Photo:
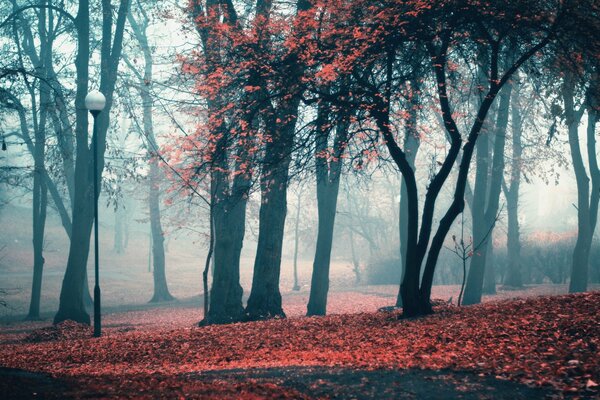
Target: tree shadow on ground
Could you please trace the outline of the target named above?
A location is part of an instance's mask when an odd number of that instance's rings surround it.
[[[241,383],[251,380],[261,384],[272,384],[297,391],[309,397],[319,398],[354,399],[439,399],[447,398],[462,399],[541,399],[552,396],[552,391],[541,388],[533,388],[517,383],[500,379],[490,376],[480,376],[474,373],[446,370],[439,371],[414,369],[410,370],[361,370],[346,368],[312,367],[284,367],[286,368],[242,369],[204,372],[193,375],[196,379],[207,382],[215,381]]]

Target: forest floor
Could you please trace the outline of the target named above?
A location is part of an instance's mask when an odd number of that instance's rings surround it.
[[[399,312],[363,312],[316,317],[300,317],[288,308],[289,319],[196,328],[199,316],[187,314],[187,308],[141,310],[107,315],[103,338],[92,338],[89,327],[68,323],[54,327],[17,323],[1,326],[0,338],[0,392],[2,398],[199,398],[416,398],[420,399],[455,398],[474,399],[599,398],[600,366],[600,291],[585,294],[536,297],[525,299],[494,301],[480,305],[460,308],[440,302],[433,315],[418,319],[399,319]],[[366,294],[354,294],[352,305],[370,299],[369,309],[378,303]],[[332,305],[348,302],[349,298],[333,296]]]

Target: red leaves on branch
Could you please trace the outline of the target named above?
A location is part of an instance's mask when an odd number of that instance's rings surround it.
[[[100,339],[80,339],[31,344],[3,345],[0,354],[0,363],[6,366],[46,372],[59,376],[113,377],[113,384],[121,376],[151,377],[154,373],[169,376],[176,382],[183,374],[209,370],[303,365],[344,366],[359,368],[412,368],[469,370],[531,385],[549,386],[560,391],[595,394],[600,376],[600,292],[585,294],[502,302],[464,308],[438,306],[435,315],[415,320],[398,320],[398,314],[381,312],[281,320],[159,331],[112,332]]]

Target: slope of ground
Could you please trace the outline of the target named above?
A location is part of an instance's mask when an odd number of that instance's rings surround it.
[[[436,308],[436,314],[417,320],[398,320],[398,313],[375,312],[310,318],[305,317],[220,326],[133,330],[113,328],[103,338],[91,339],[89,330],[66,326],[62,341],[51,335],[46,342],[42,334],[35,344],[18,338],[0,345],[0,366],[47,374],[66,383],[64,397],[123,397],[143,395],[153,397],[201,396],[258,398],[267,397],[310,398],[339,393],[341,398],[376,398],[388,395],[380,391],[397,386],[398,390],[389,395],[404,398],[469,397],[481,392],[483,398],[532,398],[549,396],[596,397],[600,375],[600,293],[583,294],[499,302],[463,308],[445,306]],[[407,381],[430,382],[410,386]]]

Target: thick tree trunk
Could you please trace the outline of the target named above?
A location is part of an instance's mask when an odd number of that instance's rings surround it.
[[[339,186],[339,177],[334,181],[317,183],[318,221],[318,229],[315,256],[313,263],[313,269],[311,281],[311,288],[307,311],[307,316],[320,315],[325,315],[326,311],[329,283],[330,258],[331,254],[336,211]]]
[[[289,167],[291,160],[291,150],[293,146],[295,129],[298,112],[299,100],[295,97],[287,104],[280,106],[277,121],[284,121],[273,126],[272,139],[267,142],[261,177],[261,205],[259,215],[259,234],[253,275],[252,286],[245,312],[247,319],[252,320],[286,317],[282,307],[279,287],[284,230],[287,211],[287,194]]]
[[[263,115],[266,125],[268,141],[267,141],[261,174],[261,204],[259,216],[259,233],[251,291],[245,311],[247,319],[252,320],[279,317],[285,317],[282,307],[279,286],[284,229],[287,210],[287,190],[291,157],[300,102],[300,79],[304,75],[303,66],[296,54],[291,53],[281,67],[286,71],[281,71],[286,78],[283,83],[288,93],[274,106]],[[257,20],[261,31],[259,35],[259,46],[268,48],[271,37],[261,33],[265,27],[264,22],[269,21],[272,2],[258,2],[257,15],[261,17]],[[312,6],[310,2],[299,0],[296,4],[298,12],[305,11]],[[250,83],[254,80],[264,87],[264,82],[256,70],[256,76],[251,76]]]
[[[88,113],[85,107],[85,97],[88,91],[90,46],[89,42],[90,34],[89,0],[80,0],[76,22],[78,49],[75,63],[77,72],[76,105],[76,131],[77,151],[75,171],[73,214],[72,221],[72,232],[67,266],[61,289],[59,309],[54,319],[54,324],[67,320],[90,324],[90,318],[84,306],[82,293],[85,279],[93,216],[93,192],[91,183],[94,179],[92,165],[94,155],[88,146]],[[102,4],[104,10],[103,14],[101,57],[101,72],[100,91],[106,96],[106,107],[97,118],[98,169],[96,179],[101,180],[104,163],[104,154],[106,146],[106,133],[109,126],[111,106],[121,52],[125,20],[129,7],[129,0],[121,0],[113,37],[112,11],[110,1],[105,0]]]
[[[246,309],[247,319],[252,320],[285,317],[282,307],[281,297],[279,286],[283,237],[287,208],[286,204],[287,178],[287,170],[286,173],[278,172],[265,178],[270,181],[269,187],[264,189],[259,216],[259,234],[252,286]]]
[[[227,134],[223,132],[216,144],[214,166],[211,175],[211,196],[212,230],[214,234],[213,275],[208,312],[201,324],[221,324],[241,321],[244,316],[244,309],[242,303],[243,290],[240,284],[240,258],[245,231],[246,209],[251,182],[251,169],[243,169],[242,166],[248,159],[246,143],[238,147],[236,170],[231,189],[227,162],[228,158],[227,139]]]
[[[569,136],[569,141],[577,185],[578,201],[578,235],[573,254],[569,292],[573,293],[587,291],[590,251],[597,219],[598,205],[600,194],[600,172],[598,168],[597,157],[595,147],[595,129],[597,118],[597,114],[593,107],[588,107],[587,148],[589,166],[592,184],[590,189],[589,179],[585,170],[579,147],[578,127],[581,114],[577,117],[572,111],[567,117]],[[567,96],[572,95],[572,91],[569,87],[566,92]]]
[[[595,145],[596,141],[595,136],[596,112],[588,103],[587,157],[592,183],[590,190],[590,180],[588,176],[582,155],[578,131],[581,119],[585,110],[583,105],[576,110],[574,99],[576,86],[575,77],[571,74],[567,73],[563,79],[562,94],[565,111],[565,121],[568,128],[568,135],[571,157],[577,185],[577,202],[578,234],[576,243],[573,253],[570,284],[569,289],[570,293],[586,291],[587,287],[590,249],[597,218],[598,208],[598,201],[600,194],[600,173],[598,166]],[[593,91],[588,94],[588,102],[594,102],[595,98]]]
[[[204,324],[218,324],[242,321],[244,312],[242,301],[243,290],[239,282],[240,253],[242,248],[245,225],[245,216],[246,200],[241,198],[229,211],[223,204],[214,204],[214,229],[215,235],[213,264],[214,262],[214,272],[212,285],[210,293],[210,303],[208,313],[205,318]]]
[[[66,270],[61,289],[59,309],[54,319],[54,323],[58,323],[68,319],[83,323],[90,324],[90,319],[83,302],[83,288],[86,272],[92,224],[91,205],[92,201],[92,192],[90,182],[90,152],[88,146],[88,113],[85,107],[85,97],[88,91],[89,72],[88,67],[90,53],[89,10],[89,0],[81,0],[79,4],[76,27],[77,31],[78,49],[75,62],[77,71],[76,108],[76,163],[74,177],[74,190],[72,210],[72,225],[71,238]]]
[[[494,260],[494,250],[492,237],[490,237],[488,241],[487,247],[487,256],[485,264],[484,282],[482,290],[483,295],[484,294],[492,295],[496,294],[496,274]]]
[[[419,133],[417,129],[418,119],[418,114],[420,107],[420,99],[418,82],[414,79],[411,83],[411,96],[408,109],[408,116],[405,122],[405,127],[404,150],[408,163],[414,171],[415,165],[415,161],[420,145],[420,140]],[[400,243],[401,273],[401,283],[404,279],[406,268],[406,260],[408,241],[408,195],[405,180],[401,177],[401,192],[399,208],[399,239]],[[398,292],[396,303],[397,308],[402,306],[402,295]]]

